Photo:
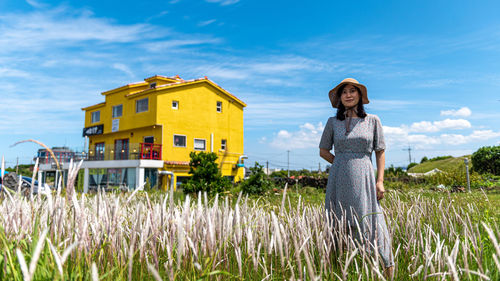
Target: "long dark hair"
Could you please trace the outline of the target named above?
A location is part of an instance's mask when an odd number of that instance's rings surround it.
[[[336,118],[339,120],[345,120],[345,116],[344,114],[346,109],[344,105],[342,103],[340,97],[344,89],[347,84],[343,84],[338,90],[336,94],[339,98],[339,105],[337,111]],[[357,89],[359,97],[359,101],[357,105],[357,116],[361,118],[365,118],[367,115],[364,108],[360,89],[356,86],[352,85]]]

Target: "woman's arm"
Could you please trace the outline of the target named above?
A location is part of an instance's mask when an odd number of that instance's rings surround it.
[[[320,148],[320,157],[321,157],[331,164],[333,163],[335,157],[330,151],[326,149]]]
[[[377,199],[380,200],[385,197],[384,196],[385,191],[383,182],[384,180],[385,159],[385,150],[375,151],[376,158],[377,170],[377,178],[376,187]]]

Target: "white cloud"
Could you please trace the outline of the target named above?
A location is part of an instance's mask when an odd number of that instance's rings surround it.
[[[26,0],[27,3],[31,6],[35,8],[42,8],[46,6],[45,4],[40,1],[30,0]]]
[[[0,67],[0,78],[5,77],[15,77],[26,78],[30,76],[30,75],[28,72],[20,70],[8,68],[4,68]]]
[[[239,2],[239,0],[205,0],[206,2],[213,3],[218,3],[223,6],[235,4]]]
[[[0,40],[0,52],[17,51],[21,49],[38,50],[53,48],[57,46],[74,46],[83,41],[97,41],[107,43],[120,43],[137,41],[141,39],[150,38],[157,38],[165,35],[166,30],[157,28],[147,24],[142,24],[124,25],[116,24],[107,19],[94,17],[91,11],[85,10],[75,11],[65,7],[58,8],[41,12],[36,11],[31,13],[20,14],[8,14],[0,16],[0,23],[3,31]]]
[[[208,44],[216,44],[221,42],[221,40],[216,38],[207,38],[203,39],[197,38],[187,38],[185,39],[175,39],[165,40],[150,42],[143,44],[143,47],[149,51],[156,52],[164,52],[168,50],[184,47],[192,46],[196,46]]]
[[[134,78],[135,76],[128,66],[124,65],[126,64],[118,63],[114,63],[112,66],[113,68],[121,71],[128,75],[130,78]]]
[[[314,148],[318,146],[324,127],[320,121],[316,126],[310,123],[306,123],[300,126],[298,131],[290,132],[286,130],[280,130],[270,143],[272,147],[283,149],[293,149]]]
[[[198,23],[198,26],[202,27],[205,26],[209,25],[217,21],[215,20],[217,19],[212,19],[204,21]]]
[[[333,114],[331,107],[327,102],[318,102],[313,100],[295,99],[291,100],[289,99],[255,94],[247,98],[242,97],[245,102],[247,102],[248,106],[245,110],[245,126],[255,126],[260,127],[264,125],[270,125],[297,124],[296,120],[320,120],[326,116]]]
[[[444,134],[433,136],[422,134],[411,134],[411,130],[403,125],[399,127],[395,127],[383,126],[384,136],[389,148],[392,146],[397,147],[402,147],[408,145],[413,145],[416,149],[428,148],[437,145],[459,145],[481,141],[489,140],[490,139],[500,137],[500,131],[496,132],[492,130],[474,130],[470,135],[454,134]]]
[[[471,128],[470,122],[464,119],[444,119],[446,120],[432,122],[426,121],[416,122],[411,125],[409,129],[410,132],[437,132],[443,130],[458,130],[462,129]]]
[[[411,86],[418,88],[439,88],[450,85],[458,83],[458,81],[453,79],[436,79],[434,80],[429,80],[415,83],[410,85]]]
[[[457,110],[442,110],[441,113],[442,116],[450,116],[463,117],[467,117],[471,115],[471,110],[467,107],[463,107]]]

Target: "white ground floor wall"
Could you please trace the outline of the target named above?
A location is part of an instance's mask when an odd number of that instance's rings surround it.
[[[83,185],[83,189],[84,193],[87,193],[89,189],[90,176],[90,169],[113,169],[134,168],[135,172],[135,187],[130,184],[129,188],[134,189],[138,187],[143,186],[145,182],[145,169],[151,168],[154,169],[162,169],[164,164],[162,160],[109,160],[107,161],[84,161],[81,167],[84,171]],[[40,172],[44,173],[50,171],[55,171],[56,169],[50,164],[41,164],[40,167]],[[62,169],[67,175],[67,171],[69,167],[69,163],[65,163],[62,165]]]

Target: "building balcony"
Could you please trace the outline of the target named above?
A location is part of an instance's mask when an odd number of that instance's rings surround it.
[[[144,143],[131,143],[131,144],[119,142],[114,145],[105,145],[97,144],[89,146],[89,151],[86,160],[91,161],[125,160],[162,160],[162,144]]]

